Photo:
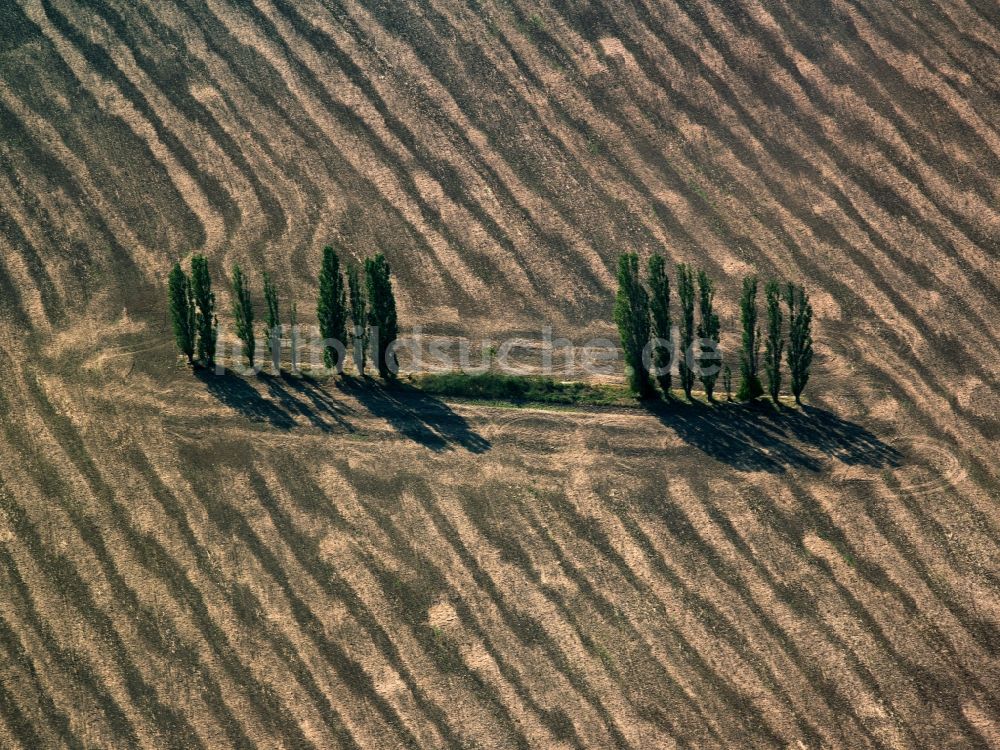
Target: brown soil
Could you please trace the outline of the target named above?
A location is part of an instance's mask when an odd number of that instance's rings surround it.
[[[0,10],[0,747],[621,747],[932,748],[1000,747],[1000,473],[997,468],[1000,350],[1000,14],[985,1],[810,0],[529,3],[221,0],[153,3],[16,0]],[[334,240],[351,261],[384,250],[396,275],[402,320],[448,336],[540,338],[543,325],[576,342],[609,336],[614,257],[626,248],[703,266],[718,280],[725,348],[735,351],[739,279],[750,271],[803,281],[814,295],[817,358],[806,409],[541,410],[451,404],[355,381],[192,376],[175,358],[162,299],[169,265],[199,249],[211,257],[225,311],[224,271],[234,262],[272,274],[311,324],[320,246]],[[533,364],[538,351],[529,343],[515,355]]]

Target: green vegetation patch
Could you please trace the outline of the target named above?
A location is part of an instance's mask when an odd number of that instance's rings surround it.
[[[522,376],[491,372],[481,373],[456,372],[412,375],[412,383],[422,391],[431,395],[458,397],[489,401],[500,401],[518,403],[538,403],[572,405],[633,405],[636,399],[624,385],[617,385],[559,381],[543,376]]]

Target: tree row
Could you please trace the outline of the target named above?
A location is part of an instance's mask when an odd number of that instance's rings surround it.
[[[656,397],[656,384],[665,396],[670,397],[675,369],[685,396],[690,400],[696,378],[701,382],[708,400],[713,402],[716,383],[720,373],[728,400],[732,398],[732,371],[724,362],[719,342],[720,320],[714,309],[715,285],[703,269],[695,273],[687,263],[676,265],[676,284],[680,315],[675,325],[672,315],[670,281],[663,255],[653,254],[647,262],[645,282],[641,277],[636,253],[625,253],[619,257],[614,315],[625,356],[626,373],[631,389],[642,398]],[[771,280],[765,285],[766,333],[762,340],[757,308],[758,276],[750,275],[743,279],[740,309],[742,332],[740,355],[740,382],[736,396],[740,400],[753,400],[765,394],[760,373],[760,348],[764,344],[764,366],[770,398],[778,404],[783,380],[782,356],[784,352],[790,380],[790,389],[797,404],[809,379],[813,354],[811,330],[812,309],[803,286]]]
[[[364,260],[363,274],[356,265],[347,265],[342,273],[339,255],[331,246],[325,246],[318,281],[317,313],[325,366],[342,372],[349,343],[358,373],[365,372],[370,351],[381,378],[395,377],[398,367],[391,345],[398,336],[398,322],[389,264],[382,253]],[[215,369],[219,325],[208,262],[202,254],[191,258],[189,275],[178,261],[170,272],[168,288],[169,305],[176,344],[192,365]],[[231,273],[232,318],[243,356],[252,370],[256,365],[257,343],[254,296],[249,277],[237,263]],[[266,271],[263,275],[264,318],[263,334],[268,343],[275,371],[280,370],[280,349],[282,322],[278,287]],[[289,319],[292,335],[292,367],[296,369],[298,317],[295,301],[290,304]]]

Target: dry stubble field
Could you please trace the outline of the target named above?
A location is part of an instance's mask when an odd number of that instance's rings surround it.
[[[34,748],[623,747],[959,748],[1000,746],[1000,468],[1000,242],[1000,11],[987,0],[650,0],[568,3],[350,0],[165,2],[10,0],[0,8],[0,747]],[[396,270],[403,321],[449,335],[536,336],[544,324],[573,339],[608,334],[614,255],[627,248],[705,266],[719,281],[726,346],[733,350],[738,281],[749,270],[806,282],[816,310],[817,366],[808,409],[533,410],[451,403],[344,382],[193,377],[174,359],[162,299],[170,263],[202,249],[220,272],[236,261],[272,273],[310,318],[320,245],[334,239],[351,259],[383,249]]]

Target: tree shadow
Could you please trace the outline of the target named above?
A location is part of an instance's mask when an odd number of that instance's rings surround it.
[[[355,413],[352,409],[334,400],[311,379],[304,377],[294,377],[284,373],[279,377],[264,375],[260,376],[267,381],[269,393],[284,404],[288,410],[303,415],[314,427],[330,433],[335,427],[347,432],[355,432],[354,426],[347,420],[346,416]]]
[[[900,466],[904,458],[903,453],[880,439],[864,427],[841,418],[829,411],[815,406],[803,405],[797,410],[790,409],[768,410],[777,427],[785,429],[792,438],[817,449],[826,455],[848,465],[857,465],[878,468],[894,468]]]
[[[411,386],[398,382],[386,385],[370,379],[340,378],[336,384],[339,389],[355,398],[371,413],[384,419],[400,433],[434,451],[443,452],[458,444],[473,453],[484,453],[491,448],[489,441],[474,431],[466,420],[442,401]]]
[[[266,396],[258,391],[251,382],[227,370],[224,374],[198,369],[194,374],[218,400],[251,421],[264,423],[282,430],[291,430],[299,424],[296,420],[300,415],[314,427],[325,432],[355,432],[356,428],[348,421],[348,416],[357,412],[332,397],[320,384],[308,377],[259,373],[255,377],[266,387]],[[356,399],[370,413],[385,420],[403,435],[437,452],[448,450],[458,444],[473,453],[483,453],[491,447],[489,441],[473,431],[468,422],[442,401],[415,388],[401,383],[385,385],[371,379],[340,378],[333,384],[336,388]]]
[[[297,426],[296,416],[302,416],[314,427],[325,432],[343,431],[354,432],[355,428],[345,417],[353,411],[349,407],[339,404],[312,382],[304,379],[258,373],[256,379],[266,387],[267,397],[259,392],[252,383],[240,376],[227,370],[223,375],[200,369],[195,371],[195,376],[206,385],[207,390],[221,402],[251,421],[264,423],[282,430],[290,430]]]
[[[686,442],[719,461],[740,471],[765,471],[771,473],[783,473],[791,467],[816,472],[822,468],[822,460],[815,452],[848,464],[882,468],[899,466],[904,455],[861,426],[842,419],[824,409],[808,406],[797,409],[774,407],[770,402],[701,404],[671,401],[646,403],[645,407]]]
[[[296,427],[296,422],[290,413],[273,402],[263,397],[254,387],[241,377],[228,371],[222,374],[199,368],[195,370],[195,377],[206,385],[207,390],[222,403],[238,412],[251,421],[266,423],[281,430],[288,430]]]

